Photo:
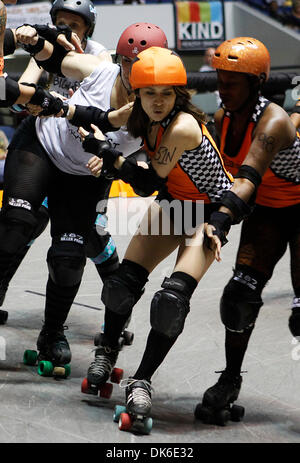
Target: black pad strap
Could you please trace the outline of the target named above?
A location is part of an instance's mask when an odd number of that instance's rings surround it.
[[[115,109],[111,107],[109,110],[105,111],[95,107],[90,107],[79,105],[75,105],[76,109],[73,117],[69,122],[78,127],[82,126],[86,130],[91,130],[91,124],[98,126],[103,133],[120,130],[116,128],[111,125],[108,119],[108,114]]]
[[[252,207],[251,207],[243,200],[233,192],[229,190],[227,190],[224,194],[221,201],[222,205],[223,205],[229,209],[233,213],[234,217],[233,224],[237,224],[239,223],[252,212]]]
[[[5,79],[5,98],[4,100],[0,99],[0,107],[7,107],[11,106],[16,102],[20,95],[20,91],[19,84],[8,76]]]
[[[4,42],[4,46],[3,44],[4,50],[3,48],[4,56],[8,55],[13,54],[16,49],[16,45],[14,35],[11,29],[7,28],[6,30],[5,28]]]
[[[263,179],[256,169],[251,166],[244,164],[242,165],[241,165],[238,172],[235,176],[235,178],[245,178],[252,182],[255,186],[257,189]]]

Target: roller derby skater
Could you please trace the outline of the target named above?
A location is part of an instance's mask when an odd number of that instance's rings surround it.
[[[224,426],[229,420],[236,421],[240,421],[244,415],[244,407],[233,405],[233,402],[237,400],[240,390],[242,382],[242,377],[239,375],[235,376],[225,371],[223,371],[216,384],[208,389],[205,393],[201,404],[198,404],[195,410],[195,417],[207,424],[214,424]]]
[[[161,289],[155,293],[151,303],[150,316],[151,329],[140,365],[135,373],[126,383],[126,405],[116,407],[113,420],[118,421],[121,430],[136,430],[135,423],[142,432],[149,433],[152,427],[151,410],[151,378],[162,363],[184,328],[185,321],[190,309],[190,300],[199,282],[214,260],[214,252],[203,244],[203,220],[208,221],[212,212],[218,207],[214,202],[218,202],[225,191],[231,189],[233,178],[225,170],[214,142],[204,123],[205,115],[190,102],[190,95],[185,87],[187,80],[185,68],[180,58],[170,50],[158,47],[151,47],[138,54],[137,59],[133,61],[129,78],[131,86],[138,96],[135,101],[127,125],[129,132],[144,139],[144,149],[150,158],[149,169],[143,169],[126,160],[120,152],[106,150],[102,160],[108,173],[112,173],[132,185],[136,192],[142,196],[148,196],[158,189],[158,197],[150,205],[137,231],[132,238],[118,271],[105,281],[102,293],[102,300],[105,305],[105,336],[111,346],[117,345],[122,328],[142,294],[149,275],[155,267],[174,251],[178,251],[177,261],[171,276],[163,281]],[[177,200],[180,208],[180,218],[164,205]],[[100,140],[98,146],[92,153],[97,154],[103,140],[101,131],[94,128],[94,139]],[[204,214],[196,214],[197,200],[204,200]],[[182,214],[186,199],[192,207],[189,214]],[[205,182],[209,171],[216,182]],[[231,227],[229,216],[224,225],[226,232]],[[161,218],[169,225],[167,234]],[[153,224],[159,233],[151,234]],[[197,180],[190,170],[190,165],[197,174]],[[181,220],[185,215],[186,221]]]
[[[38,362],[38,374],[42,376],[48,376],[61,377],[65,378],[69,376],[71,371],[70,365],[71,357],[72,357],[69,345],[64,333],[66,327],[62,327],[59,329],[49,329],[44,326],[39,335],[37,342],[37,348],[38,352],[31,350],[26,350],[24,354],[24,364],[29,365],[36,365]]]
[[[203,407],[212,405],[215,409],[225,404],[228,418],[228,407],[237,398],[241,383],[240,375],[243,361],[256,320],[263,303],[262,296],[263,289],[272,276],[275,267],[289,245],[291,257],[291,273],[294,292],[293,311],[289,321],[289,326],[293,336],[299,329],[299,318],[293,316],[300,293],[300,274],[299,270],[300,254],[300,197],[299,166],[300,140],[295,129],[299,120],[299,106],[295,106],[292,111],[296,117],[290,118],[282,108],[262,96],[264,82],[268,79],[270,68],[270,55],[264,44],[256,39],[249,37],[238,37],[224,42],[218,47],[212,60],[212,66],[217,70],[218,80],[218,88],[222,102],[222,108],[217,111],[214,118],[220,141],[220,150],[225,166],[235,177],[233,192],[237,191],[244,201],[250,202],[252,211],[248,217],[244,216],[245,208],[241,209],[240,220],[235,220],[234,224],[243,220],[239,246],[233,275],[225,287],[220,303],[220,315],[225,328],[225,345],[226,367],[218,383],[204,393],[202,406],[198,405],[195,411],[196,416],[203,419]],[[232,194],[218,211],[220,215],[232,217],[232,205],[238,209],[244,205]],[[219,260],[220,241],[217,232],[211,227],[206,227],[206,235],[216,250],[215,257]],[[229,412],[236,414],[233,405]]]

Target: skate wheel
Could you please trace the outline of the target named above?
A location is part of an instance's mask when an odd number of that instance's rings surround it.
[[[3,310],[0,310],[0,325],[2,325],[6,323],[8,318],[8,312]]]
[[[124,339],[124,345],[132,345],[134,337],[134,333],[129,331],[124,331],[123,335]]]
[[[235,422],[239,422],[244,417],[245,411],[244,407],[237,405],[233,405],[231,409],[231,420]]]
[[[52,362],[43,360],[39,362],[38,367],[38,374],[42,376],[52,376],[53,370],[54,368]]]
[[[223,409],[216,412],[216,416],[215,423],[216,424],[220,426],[225,426],[228,421],[229,421],[231,416],[230,411],[226,409]]]
[[[100,387],[99,390],[99,395],[100,397],[109,399],[111,397],[113,389],[113,385],[109,383],[106,383]]]
[[[202,403],[199,403],[196,407],[194,413],[195,418],[201,421],[206,424],[209,424],[212,420],[212,415],[211,411],[208,408],[203,406]]]
[[[123,369],[117,368],[113,368],[110,378],[113,383],[119,384],[123,377],[124,372]]]
[[[147,417],[146,419],[145,417],[144,424],[144,433],[146,434],[150,434],[151,430],[152,430],[153,422],[152,418],[151,417]]]
[[[71,368],[70,364],[66,364],[65,366],[64,364],[65,374],[66,379],[69,375],[70,377],[71,372]]]
[[[115,406],[115,408],[113,418],[114,423],[115,422],[119,422],[120,417],[121,413],[126,413],[126,407],[124,406],[119,405]]]
[[[119,426],[118,424],[119,429],[125,431],[130,429],[132,425],[132,420],[129,414],[125,412],[126,413],[121,413],[120,415],[119,422]]]
[[[88,394],[89,392],[89,383],[87,378],[84,378],[81,384],[81,392],[84,393]]]
[[[54,367],[52,375],[55,376],[60,377],[64,377],[66,376],[66,372],[64,367],[60,366],[62,367],[57,366],[55,367]]]
[[[33,350],[26,350],[24,353],[23,358],[23,362],[24,364],[33,366],[36,364],[38,356],[37,352]]]

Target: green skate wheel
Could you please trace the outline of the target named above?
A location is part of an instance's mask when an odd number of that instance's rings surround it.
[[[71,372],[71,366],[70,364],[66,364],[65,366],[64,364],[65,372],[65,377],[68,378],[66,377],[70,376]]]
[[[32,350],[26,350],[24,353],[23,358],[23,362],[24,364],[33,366],[36,364],[38,356],[38,354],[36,351]]]
[[[116,404],[113,417],[113,421],[115,422],[119,422],[119,420],[121,413],[126,413],[126,408],[125,406],[117,405]]]
[[[145,417],[144,424],[144,433],[146,434],[150,434],[151,430],[152,430],[153,422],[152,418],[151,417],[147,417],[146,419]]]
[[[42,360],[44,361],[40,361],[38,365],[38,374],[42,376],[52,376],[53,370],[54,368],[52,362]]]

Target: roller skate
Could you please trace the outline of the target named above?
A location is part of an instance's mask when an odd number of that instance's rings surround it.
[[[153,422],[152,418],[149,416],[151,411],[152,402],[151,401],[151,392],[152,388],[150,382],[146,380],[138,380],[133,378],[129,378],[121,383],[121,387],[126,387],[126,406],[117,405],[114,412],[113,419],[114,422],[118,422],[119,430],[131,430],[141,434],[150,434],[152,428]]]
[[[229,420],[238,422],[243,418],[245,410],[244,407],[236,405],[232,405],[233,403],[238,397],[242,382],[242,377],[239,375],[233,376],[224,370],[216,384],[208,389],[204,394],[202,402],[197,405],[194,414],[196,419],[198,419],[207,424],[214,424],[222,426],[225,426]]]
[[[91,364],[87,372],[87,376],[83,381],[81,387],[81,392],[89,394],[98,395],[104,398],[110,398],[113,390],[113,383],[119,384],[123,376],[123,370],[119,368],[114,368],[117,360],[120,349],[120,346],[113,349],[107,345],[106,345],[103,333],[98,333],[95,337],[94,342],[96,347],[95,349],[95,359]],[[110,378],[111,383],[107,382]]]
[[[39,352],[32,350],[26,350],[24,353],[23,362],[27,365],[38,365],[38,374],[42,376],[50,376],[66,378],[70,375],[71,369],[70,365],[71,357],[71,351],[67,340],[64,335],[64,331],[68,327],[62,327],[59,329],[49,329],[44,326],[38,337],[37,344],[37,349]]]

